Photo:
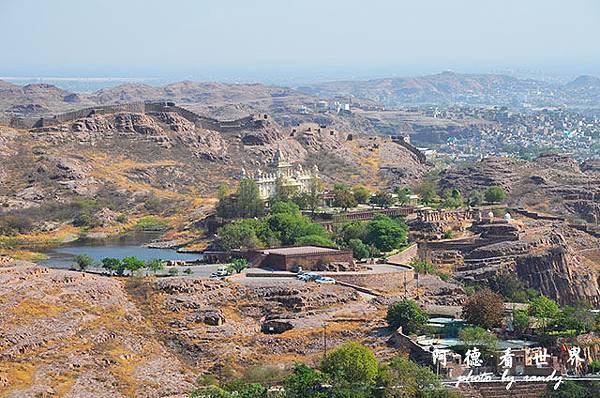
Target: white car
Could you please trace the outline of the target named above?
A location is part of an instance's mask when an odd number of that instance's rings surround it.
[[[304,273],[300,273],[297,275],[297,279],[303,281],[308,281],[310,277],[306,274]]]
[[[333,278],[329,277],[324,277],[322,276],[316,279],[315,278],[315,282],[323,284],[335,284],[336,282],[337,281]]]

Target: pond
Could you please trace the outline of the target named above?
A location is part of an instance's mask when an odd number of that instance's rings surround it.
[[[71,243],[55,247],[37,248],[35,249],[44,254],[49,258],[37,262],[40,265],[53,268],[71,268],[74,264],[74,258],[78,255],[87,255],[98,262],[104,258],[109,257],[117,258],[121,259],[125,257],[133,256],[143,260],[159,259],[164,260],[181,260],[190,261],[202,259],[202,254],[196,253],[179,253],[172,249],[155,249],[141,246],[157,238],[156,234],[146,233],[148,234],[140,234],[130,235],[116,239],[96,240],[98,239],[81,239]]]

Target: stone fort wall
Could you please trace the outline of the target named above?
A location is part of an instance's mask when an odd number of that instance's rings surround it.
[[[145,113],[174,112],[201,128],[222,132],[236,132],[247,129],[257,129],[263,127],[271,121],[267,114],[250,115],[236,120],[223,121],[203,116],[185,108],[175,105],[175,103],[166,101],[159,102],[136,102],[121,104],[91,107],[56,115],[52,117],[44,118],[29,118],[17,117],[0,119],[1,122],[14,128],[25,129],[52,126],[88,117],[93,114],[110,114],[126,112],[129,113]]]

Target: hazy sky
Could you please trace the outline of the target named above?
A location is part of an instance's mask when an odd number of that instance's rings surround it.
[[[485,72],[514,69],[554,72],[600,74],[600,0],[413,0],[409,1],[360,0],[309,0],[297,1],[275,0],[163,0],[0,0],[1,76],[201,76],[281,74],[294,74],[310,76],[391,75],[427,73],[449,69],[468,72]]]

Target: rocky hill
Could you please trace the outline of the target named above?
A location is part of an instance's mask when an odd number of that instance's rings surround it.
[[[0,128],[0,200],[4,214],[28,210],[37,223],[64,221],[69,218],[61,213],[70,202],[88,199],[106,201],[104,206],[120,213],[138,214],[151,213],[147,207],[149,197],[161,201],[179,215],[211,201],[222,182],[233,186],[241,176],[242,168],[249,171],[268,167],[279,148],[289,161],[309,167],[317,166],[326,185],[339,181],[383,186],[415,182],[428,168],[414,153],[387,138],[349,133],[322,125],[308,123],[292,128],[284,128],[267,116],[234,128],[214,126],[201,127],[175,112],[118,112],[109,114],[92,113],[87,116],[28,130]],[[51,208],[55,203],[61,210]]]
[[[474,190],[485,190],[488,186],[497,185],[503,187],[508,193],[510,205],[549,213],[591,223],[597,223],[600,215],[600,175],[590,162],[580,165],[568,157],[554,154],[545,154],[532,161],[521,160],[513,158],[489,157],[466,167],[454,166],[442,173],[440,183],[441,190],[457,188],[466,195]]]
[[[441,104],[462,103],[474,105],[512,105],[516,102],[529,102],[538,105],[559,105],[565,103],[598,107],[598,95],[577,90],[583,85],[587,88],[596,81],[594,77],[581,77],[566,85],[555,84],[529,79],[521,79],[505,75],[491,74],[462,74],[450,72],[444,72],[433,75],[414,77],[383,78],[364,81],[342,81],[322,83],[298,88],[306,94],[329,98],[340,96],[364,98],[391,106],[406,104]]]

